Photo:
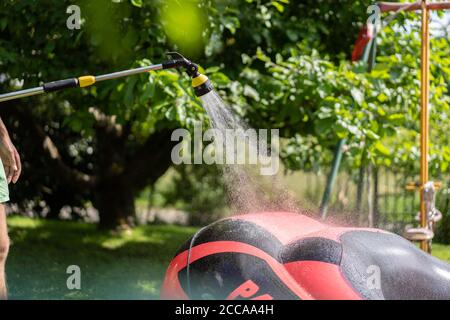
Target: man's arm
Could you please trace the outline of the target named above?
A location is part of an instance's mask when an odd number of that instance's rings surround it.
[[[20,157],[17,151],[10,138],[8,131],[1,118],[0,119],[0,156],[3,163],[4,168],[8,183],[12,182],[15,184],[18,180],[20,176],[22,170]]]

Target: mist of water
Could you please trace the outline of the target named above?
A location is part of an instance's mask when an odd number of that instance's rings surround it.
[[[244,213],[270,211],[280,211],[299,212],[297,202],[289,191],[279,182],[280,178],[279,174],[271,176],[264,176],[260,174],[260,164],[224,164],[222,169],[230,207],[234,212],[239,214]],[[245,133],[249,127],[246,122],[236,115],[232,109],[226,104],[214,90],[201,97],[202,103],[210,119],[211,125],[222,134],[224,138],[227,129],[237,129],[237,138],[243,140],[247,139],[247,144],[248,152],[257,152],[260,144],[260,139],[266,139],[259,136],[248,136]],[[221,147],[225,148],[226,141],[224,139]],[[271,145],[266,140],[264,145]],[[238,149],[233,151],[237,153]]]

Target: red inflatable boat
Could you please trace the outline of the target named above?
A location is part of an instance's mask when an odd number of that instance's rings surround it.
[[[450,299],[450,265],[423,252],[402,237],[377,229],[346,228],[329,226],[303,215],[291,213],[276,213],[270,212],[231,217],[214,223],[200,230],[181,248],[168,267],[161,294],[162,299],[250,299],[255,300],[276,299]]]

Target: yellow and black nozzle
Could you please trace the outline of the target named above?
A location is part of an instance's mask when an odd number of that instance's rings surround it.
[[[183,67],[188,74],[192,79],[192,86],[194,90],[197,97],[200,97],[212,91],[213,90],[213,86],[208,77],[204,75],[199,73],[197,65],[184,57],[180,54],[176,52],[170,52],[166,54],[173,60],[166,61],[163,65],[163,69]]]
[[[194,90],[197,97],[200,97],[205,95],[213,90],[214,88],[211,82],[208,78],[208,77],[204,75],[199,73],[198,75],[192,78],[192,86]]]

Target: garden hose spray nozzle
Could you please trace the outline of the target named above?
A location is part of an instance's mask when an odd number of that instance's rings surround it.
[[[4,94],[0,94],[0,102],[18,99],[22,98],[61,90],[65,89],[78,87],[82,88],[91,86],[98,82],[125,77],[137,74],[153,71],[172,68],[184,68],[188,74],[192,79],[192,85],[197,96],[199,97],[204,95],[213,90],[213,86],[207,77],[198,72],[198,66],[182,56],[181,54],[175,52],[171,52],[167,54],[171,60],[158,64],[122,71],[96,76],[89,75],[46,83],[39,87],[32,88]]]
[[[197,97],[200,97],[208,93],[213,90],[213,86],[208,77],[204,75],[199,73],[198,69],[198,65],[197,65],[184,57],[180,54],[176,52],[170,52],[166,54],[172,59],[162,64],[164,69],[168,68],[181,67],[185,68],[185,69],[188,74],[192,79],[192,86],[194,90]]]

